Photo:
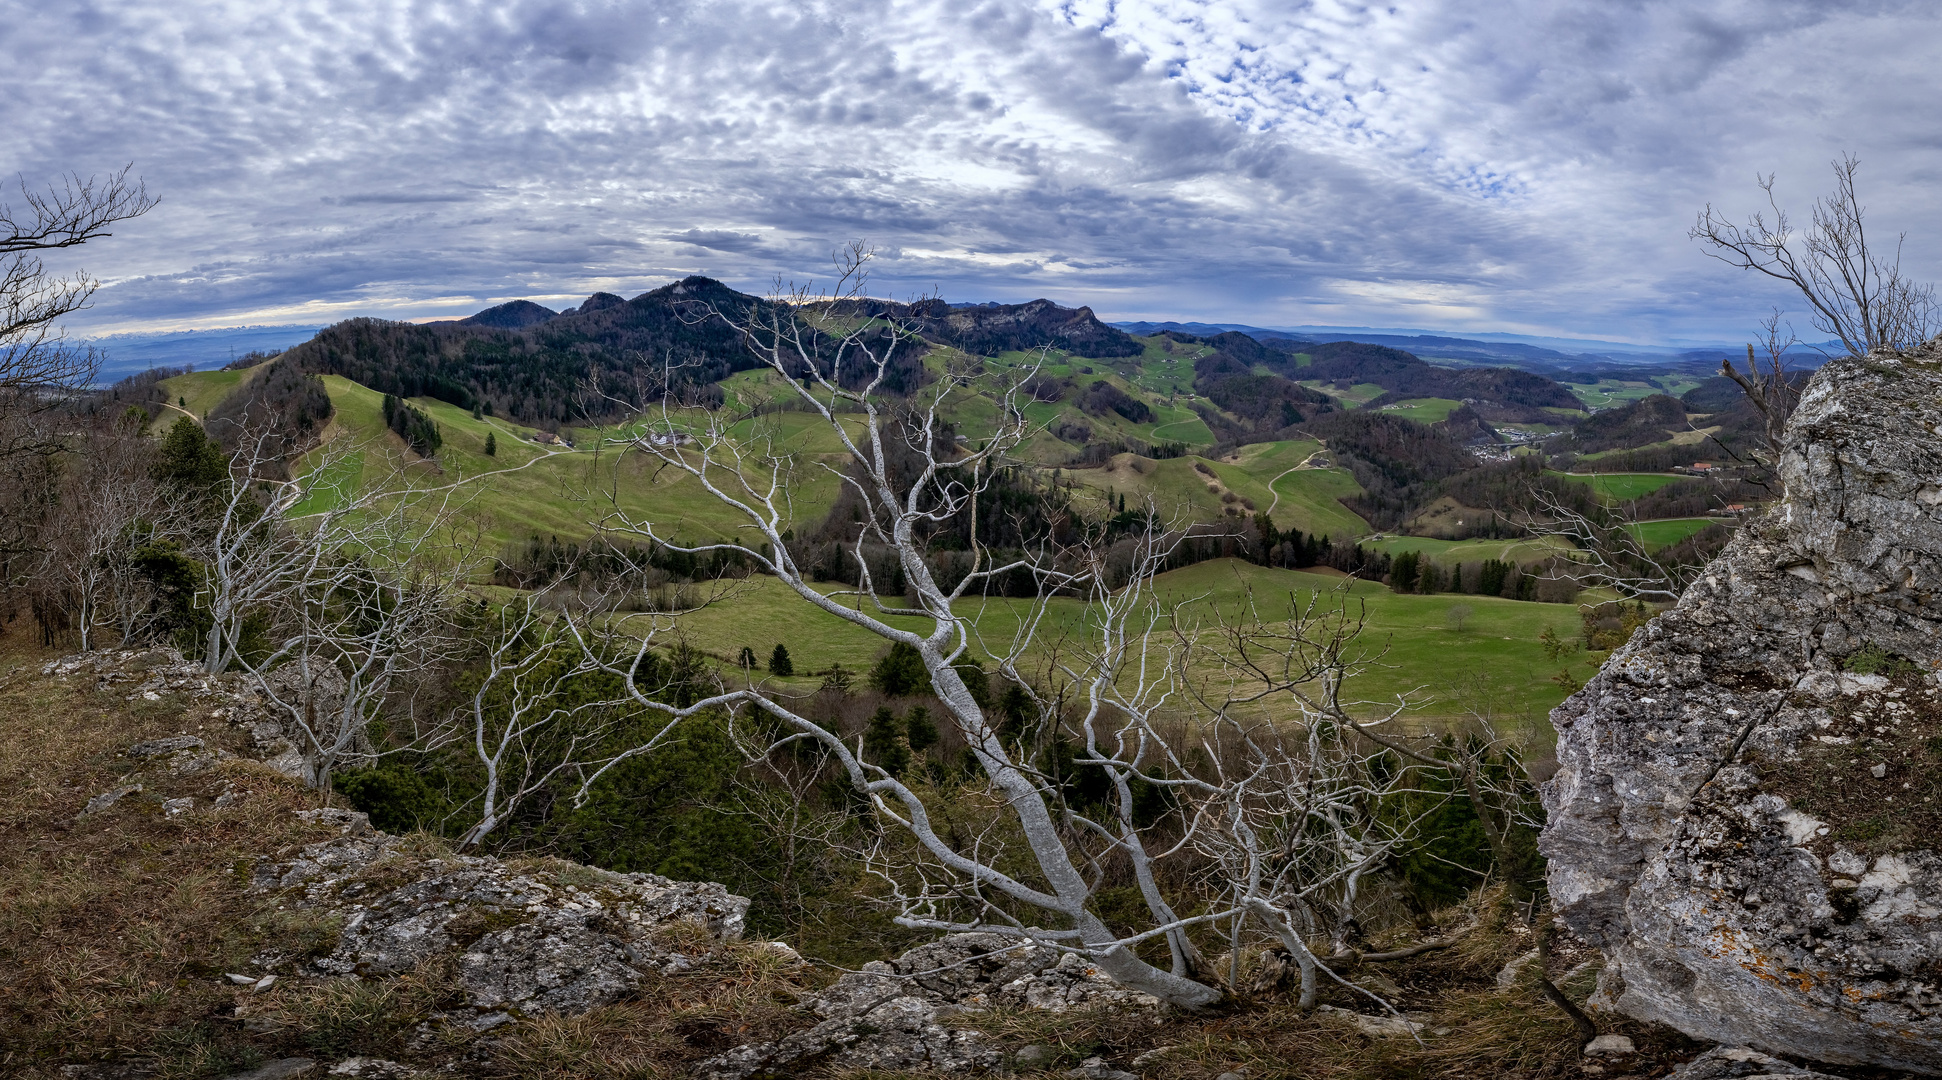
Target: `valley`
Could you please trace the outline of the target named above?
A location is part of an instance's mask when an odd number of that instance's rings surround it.
[[[1148,507],[1167,528],[1221,537],[1225,548],[1154,579],[1155,590],[1209,616],[1245,598],[1341,592],[1369,612],[1366,633],[1384,659],[1351,682],[1352,694],[1375,702],[1413,691],[1412,723],[1453,723],[1467,714],[1456,684],[1501,683],[1497,710],[1514,726],[1542,734],[1540,719],[1584,673],[1538,644],[1543,633],[1576,639],[1585,606],[1620,599],[1607,586],[1571,580],[1584,552],[1543,525],[1531,497],[1546,486],[1581,510],[1613,517],[1642,555],[1671,550],[1690,563],[1709,551],[1678,546],[1715,526],[1739,487],[1666,471],[1637,471],[1635,461],[1674,446],[1683,459],[1731,459],[1732,406],[1700,435],[1676,396],[1702,385],[1689,368],[1570,377],[1571,382],[1457,358],[1441,368],[1390,346],[1165,331],[1134,337],[1097,322],[1088,311],[1040,305],[1025,313],[892,310],[905,326],[957,327],[914,335],[874,399],[887,414],[931,399],[960,446],[988,438],[1013,393],[1030,432],[1007,456],[1016,484],[1105,529]],[[637,442],[652,428],[691,440],[712,431],[742,449],[749,479],[779,468],[788,503],[783,528],[799,538],[836,535],[847,454],[827,421],[807,408],[793,385],[719,333],[683,321],[683,294],[726,309],[757,310],[761,301],[697,278],[627,301],[602,295],[561,316],[534,305],[426,327],[354,321],[248,368],[171,373],[145,391],[159,430],[184,411],[207,422],[279,365],[318,380],[331,415],[292,474],[325,467],[345,492],[381,477],[465,488],[481,561],[472,573],[482,589],[517,548],[541,539],[575,546],[625,518],[681,545],[729,543],[747,535],[747,519]],[[809,688],[834,666],[863,671],[883,649],[877,636],[813,610],[759,574],[723,587],[724,598],[688,615],[664,617],[685,642],[726,666],[747,646],[763,656],[777,642],[799,642],[796,680]],[[1028,601],[1002,596],[959,603],[994,648],[1015,633]],[[420,453],[386,421],[385,394],[396,391],[441,434],[435,452]],[[628,369],[626,345],[657,341],[693,350],[681,369]],[[1048,608],[1061,626],[1083,624],[1080,601],[1055,597]],[[1389,580],[1388,563],[1406,554],[1420,570],[1407,588]],[[534,398],[505,391],[538,378],[556,389]],[[645,385],[676,407],[640,410]],[[1489,571],[1501,594],[1479,595],[1485,565],[1515,569]],[[862,437],[862,414],[837,412],[846,431]],[[297,509],[300,516],[330,509],[327,491]],[[1070,346],[1074,325],[1092,342],[1089,355]],[[672,453],[698,462],[698,444],[686,442]],[[633,381],[634,398],[600,387]],[[523,376],[507,357],[530,355]]]

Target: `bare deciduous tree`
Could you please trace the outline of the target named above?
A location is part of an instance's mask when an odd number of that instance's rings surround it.
[[[359,480],[365,470],[346,467],[364,448],[341,441],[320,447],[299,479],[284,481],[286,438],[269,426],[238,437],[227,481],[197,549],[205,576],[199,598],[207,617],[202,664],[212,675],[238,664],[252,675],[287,728],[300,736],[307,780],[324,787],[333,767],[348,751],[370,751],[366,733],[371,721],[409,674],[439,664],[455,646],[446,624],[456,588],[470,570],[469,538],[461,527],[461,485],[415,486],[403,469]],[[246,656],[242,647],[253,621],[263,629],[263,656]]]
[[[1907,234],[1897,235],[1891,255],[1871,247],[1855,183],[1860,161],[1851,154],[1834,163],[1835,183],[1833,192],[1814,201],[1809,229],[1799,233],[1776,197],[1772,173],[1756,180],[1766,197],[1769,209],[1753,213],[1744,224],[1734,222],[1709,204],[1699,215],[1689,235],[1708,244],[1708,254],[1737,267],[1754,270],[1795,287],[1807,302],[1816,329],[1839,340],[1851,355],[1864,355],[1877,348],[1907,349],[1926,340],[1937,327],[1934,287],[1903,275],[1900,253]]]
[[[958,831],[955,806],[931,805],[919,784],[788,697],[752,680],[681,703],[636,682],[650,647],[672,624],[652,619],[626,653],[588,646],[589,660],[622,677],[636,705],[676,722],[706,710],[729,709],[743,732],[773,731],[756,756],[811,742],[867,801],[882,829],[862,856],[908,928],[990,931],[1086,956],[1116,983],[1187,1009],[1207,1008],[1223,996],[1185,934],[1194,926],[1257,919],[1289,927],[1326,896],[1334,911],[1353,909],[1356,884],[1409,830],[1372,812],[1393,783],[1332,733],[1339,719],[1321,707],[1283,714],[1289,726],[1242,722],[1232,696],[1182,727],[1168,710],[1185,706],[1180,645],[1156,644],[1155,632],[1176,616],[1153,601],[1152,582],[1180,535],[1150,524],[1122,587],[1109,588],[1102,551],[1035,536],[1021,553],[997,559],[978,539],[976,506],[1006,454],[1033,434],[1017,389],[1033,372],[997,380],[969,368],[949,370],[911,403],[887,404],[877,391],[901,350],[928,348],[895,319],[899,308],[866,299],[862,275],[869,252],[857,246],[841,258],[842,281],[833,295],[791,289],[750,312],[699,312],[726,321],[843,446],[849,464],[836,475],[857,498],[856,588],[818,589],[789,546],[788,457],[740,442],[711,414],[664,404],[634,448],[682,474],[736,513],[745,540],[683,544],[655,522],[613,514],[603,526],[694,554],[734,551],[811,607],[914,652],[981,777],[982,790],[954,796],[990,810],[974,834]],[[987,583],[1005,575],[1029,575],[1039,586],[1036,600],[1013,602],[1008,639],[984,648],[1006,675],[1036,698],[1039,725],[1078,743],[1071,766],[1103,778],[1103,803],[1075,807],[1016,731],[1008,735],[973,693],[957,667],[981,640],[975,606]],[[1318,679],[1335,686],[1324,697],[1339,713],[1346,652],[1353,626],[1313,620],[1299,625],[1278,693],[1299,695]],[[1217,853],[1230,878],[1207,911],[1181,916],[1153,869],[1160,860],[1190,851]],[[1093,904],[1112,867],[1128,868],[1146,908],[1144,925],[1125,935],[1110,929]],[[943,405],[983,378],[997,403],[990,429],[959,443],[945,436]],[[932,571],[926,533],[972,516],[970,569],[950,588]],[[1168,832],[1140,821],[1139,793],[1156,787],[1175,793]],[[891,554],[902,588],[893,590],[865,556],[864,538]],[[1156,967],[1136,952],[1148,941],[1166,941],[1172,964]],[[1061,635],[1051,627],[1070,616],[1085,629]],[[1082,600],[1076,617],[1060,606]],[[1213,764],[1188,761],[1204,750]]]
[[[308,556],[292,559],[292,574],[262,605],[276,639],[267,655],[257,659],[239,651],[234,658],[254,678],[271,708],[302,741],[305,782],[327,789],[333,768],[348,755],[371,756],[370,726],[410,674],[435,666],[455,649],[448,623],[456,583],[448,568],[416,564],[413,550],[385,550],[370,530],[305,535],[297,543]]]
[[[1778,463],[1785,426],[1799,397],[1800,379],[1787,368],[1786,353],[1797,341],[1790,328],[1783,333],[1783,315],[1777,308],[1761,324],[1761,351],[1765,353],[1764,360],[1756,354],[1755,344],[1748,344],[1745,371],[1737,370],[1729,357],[1722,360],[1721,374],[1735,382],[1762,417],[1763,453],[1759,465],[1768,473]]]
[[[69,460],[56,507],[47,529],[48,544],[38,578],[42,587],[59,590],[72,609],[83,652],[98,647],[100,627],[113,626],[123,644],[137,641],[155,616],[152,589],[136,561],[137,550],[144,544],[183,536],[188,517],[182,502],[150,477],[151,441],[123,421],[110,428],[86,433]]]
[[[98,360],[91,349],[75,348],[65,340],[57,322],[85,305],[99,283],[80,271],[64,276],[49,272],[39,253],[72,247],[108,236],[111,225],[147,213],[155,204],[129,166],[104,178],[70,175],[42,192],[19,181],[19,204],[0,202],[0,582],[15,586],[40,566],[45,546],[44,526],[54,508],[59,472],[53,461],[73,435],[67,424],[51,420],[46,410],[93,380]]]
[[[496,611],[488,633],[479,683],[456,715],[454,735],[469,742],[484,776],[477,821],[460,837],[461,848],[478,847],[529,798],[563,776],[576,777],[584,788],[603,763],[591,750],[611,728],[612,714],[623,702],[598,700],[563,705],[565,685],[574,677],[595,669],[583,662],[581,649],[563,621],[571,615],[548,619],[539,596],[529,595]]]
[[[1349,684],[1381,663],[1385,650],[1362,641],[1367,613],[1344,592],[1289,597],[1286,617],[1263,618],[1250,589],[1241,611],[1221,620],[1208,635],[1189,634],[1183,661],[1212,667],[1213,673],[1193,694],[1214,716],[1206,754],[1219,765],[1213,780],[1189,784],[1202,822],[1198,843],[1223,871],[1237,915],[1250,916],[1279,942],[1300,971],[1300,1006],[1313,1008],[1322,973],[1336,978],[1326,962],[1389,959],[1359,952],[1353,945],[1362,883],[1403,846],[1419,838],[1421,821],[1449,796],[1427,781],[1447,777],[1450,765],[1409,746],[1409,737],[1382,734],[1417,706],[1409,693],[1381,703],[1345,697]],[[1237,958],[1242,919],[1236,917],[1231,929]],[[1311,937],[1328,942],[1325,955],[1310,948]],[[1266,718],[1247,723],[1242,716],[1265,711]]]
[[[1704,566],[1665,561],[1644,542],[1639,522],[1623,507],[1606,516],[1582,513],[1554,497],[1540,485],[1533,485],[1530,528],[1540,536],[1559,536],[1574,545],[1568,560],[1555,562],[1549,574],[1569,578],[1580,587],[1609,588],[1621,597],[1675,603]]]
[[[755,685],[712,694],[682,709],[639,693],[637,703],[678,719],[705,709],[748,704],[787,729],[786,739],[809,739],[823,747],[883,821],[911,839],[926,861],[951,873],[950,901],[970,904],[976,916],[970,922],[938,912],[944,899],[922,884],[897,918],[905,926],[937,929],[1002,928],[1037,941],[1083,951],[1118,983],[1190,1009],[1217,1002],[1220,990],[1147,964],[1089,908],[1094,886],[1073,857],[1040,777],[1016,760],[954,666],[966,653],[972,627],[953,606],[993,577],[1017,570],[1036,575],[1053,590],[1074,586],[1083,574],[1056,566],[1053,558],[1018,558],[997,566],[980,547],[970,571],[948,590],[933,576],[920,530],[970,512],[996,461],[1030,434],[1014,383],[1000,389],[995,427],[977,449],[943,448],[939,407],[947,395],[970,384],[969,372],[947,373],[899,423],[878,397],[877,390],[900,350],[926,348],[863,292],[867,252],[857,246],[844,258],[837,290],[824,295],[793,289],[746,313],[711,310],[696,314],[726,320],[740,330],[748,347],[827,425],[853,464],[837,476],[858,495],[863,516],[860,533],[891,549],[906,583],[906,595],[887,599],[864,558],[857,590],[829,594],[815,588],[782,536],[794,527],[785,477],[789,462],[770,450],[742,447],[713,417],[664,405],[654,431],[636,440],[635,448],[684,473],[741,517],[747,541],[683,546],[647,521],[611,518],[607,526],[693,553],[733,550],[760,567],[810,606],[917,652],[943,707],[1009,814],[1039,880],[1005,872],[975,852],[968,855],[940,834],[919,792],[865,757],[836,732]],[[1014,904],[1061,924],[1049,929],[1024,924],[1007,913]],[[923,618],[929,629],[909,631],[886,617]],[[915,466],[903,475],[892,458],[907,450]],[[633,668],[603,660],[614,672],[631,676]],[[1003,903],[978,902],[988,892]]]
[[[21,207],[0,202],[0,398],[17,401],[85,385],[95,374],[95,358],[91,351],[70,346],[57,327],[58,320],[85,306],[100,283],[79,270],[66,276],[51,274],[38,253],[72,247],[109,236],[109,227],[149,212],[156,204],[130,166],[102,178],[71,175],[42,192],[20,182]]]

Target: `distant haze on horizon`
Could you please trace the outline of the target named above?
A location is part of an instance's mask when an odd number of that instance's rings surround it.
[[[599,289],[629,296],[695,272],[760,292],[775,278],[826,280],[832,248],[857,238],[878,246],[873,293],[1012,303],[1042,296],[1117,320],[1420,328],[1458,336],[1489,331],[1652,344],[1742,340],[1770,306],[1788,308],[1803,339],[1819,337],[1781,286],[1708,260],[1685,232],[1708,201],[1741,217],[1760,206],[1755,174],[1777,171],[1781,200],[1803,223],[1838,154],[1855,152],[1874,237],[1910,236],[1904,262],[1921,278],[1942,277],[1942,144],[1922,102],[1937,98],[1941,17],[1930,4],[1791,2],[1471,5],[1068,0],[1064,2],[638,3],[616,2],[169,4],[110,1],[13,9],[4,34],[16,63],[0,74],[11,116],[0,168],[33,184],[133,163],[163,204],[106,239],[47,260],[59,272],[82,267],[105,281],[92,310],[68,322],[76,335],[256,324],[320,324],[348,317],[455,318],[514,297],[562,308]]]

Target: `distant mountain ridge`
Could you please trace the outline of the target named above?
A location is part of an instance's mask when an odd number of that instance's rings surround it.
[[[150,333],[124,333],[85,339],[80,343],[95,348],[102,359],[100,375],[104,382],[154,368],[220,368],[237,357],[254,352],[279,353],[306,340],[324,328],[324,324],[291,324],[283,325],[259,325]]]
[[[458,325],[482,326],[506,329],[521,329],[551,320],[561,313],[527,300],[516,300],[486,309],[464,319],[456,320]]]
[[[1350,341],[1405,350],[1427,360],[1471,364],[1508,365],[1558,378],[1578,373],[1587,382],[1599,376],[1628,377],[1628,370],[1644,368],[1708,375],[1717,371],[1723,357],[1743,358],[1744,344],[1689,348],[1637,346],[1625,343],[1555,339],[1514,340],[1524,335],[1489,333],[1472,338],[1426,332],[1402,332],[1365,328],[1334,328],[1316,327],[1266,328],[1247,325],[1186,322],[1115,321],[1110,325],[1140,336],[1169,331],[1208,337],[1224,332],[1240,332],[1260,340],[1304,341],[1319,344]],[[1805,369],[1816,368],[1826,358],[1819,349],[1828,349],[1838,343],[1824,342],[1820,346],[1796,345],[1786,354],[1790,365]],[[1597,346],[1597,351],[1572,352],[1536,343],[1540,341]]]
[[[285,353],[288,362],[311,374],[341,376],[386,394],[405,398],[423,396],[537,425],[556,425],[625,413],[621,398],[656,399],[666,391],[697,405],[715,407],[723,401],[720,379],[760,364],[733,325],[707,315],[710,310],[735,320],[769,303],[710,278],[693,276],[633,297],[596,292],[574,308],[559,312],[525,299],[494,305],[463,319],[416,324],[356,318],[329,327]],[[908,320],[925,339],[983,356],[1050,346],[1083,357],[1116,358],[1140,355],[1143,347],[1122,331],[1100,322],[1089,308],[1072,309],[1043,300],[958,311],[940,301],[900,304],[881,300],[839,303]],[[929,377],[914,354],[892,371],[880,390],[906,394]],[[845,385],[862,372],[841,372]]]

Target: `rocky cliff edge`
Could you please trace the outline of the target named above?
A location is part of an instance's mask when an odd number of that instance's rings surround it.
[[[1678,603],[1614,652],[1596,678],[1554,711],[1560,769],[1543,789],[1549,820],[1542,837],[1552,895],[1567,925],[1603,950],[1608,963],[1596,1003],[1706,1039],[1822,1061],[1942,1073],[1942,676],[1942,344],[1905,354],[1883,353],[1831,362],[1812,378],[1788,426],[1779,471],[1785,497],[1765,516],[1748,524]]]

